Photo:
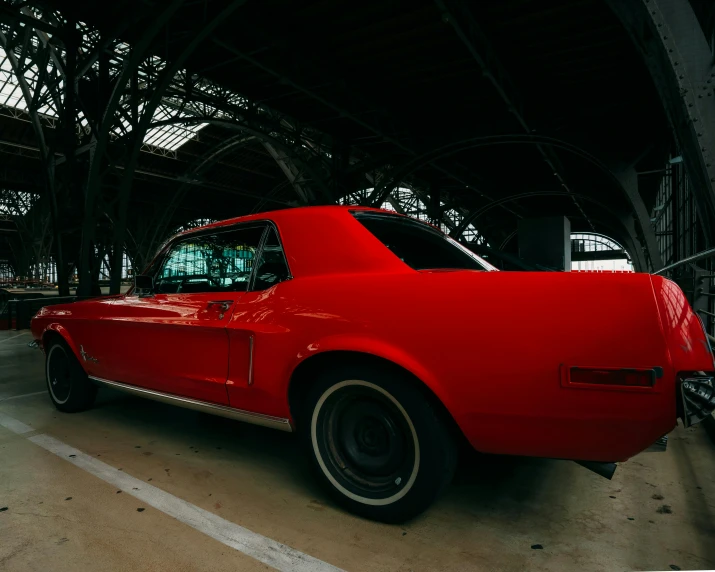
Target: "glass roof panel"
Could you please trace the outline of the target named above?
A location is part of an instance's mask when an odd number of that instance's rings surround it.
[[[27,214],[38,198],[37,194],[20,191],[12,191],[4,189],[0,189],[0,214],[15,216],[21,216]]]
[[[151,129],[147,133],[144,139],[145,144],[171,151],[175,151],[188,141],[196,137],[197,133],[208,124],[203,123],[191,125],[165,125]],[[10,107],[22,111],[27,111],[27,106],[18,82],[6,53],[1,47],[0,50],[0,106]],[[165,105],[160,105],[153,117],[153,122],[177,118],[191,117],[192,115],[183,111],[177,112]],[[36,88],[38,75],[37,68],[33,66],[25,71],[23,75],[33,95]],[[47,98],[47,103],[38,109],[38,114],[54,118],[58,116],[53,98]],[[115,135],[121,136],[132,129],[127,120],[121,117],[121,125],[114,129]],[[128,52],[128,45],[120,44],[115,49],[118,63]],[[155,72],[165,67],[166,63],[154,56],[151,60],[151,68]],[[88,129],[89,125],[85,116],[80,113],[80,123],[84,129]],[[147,74],[146,70],[141,70],[138,74],[144,78]],[[54,75],[54,67],[48,67],[49,75]]]

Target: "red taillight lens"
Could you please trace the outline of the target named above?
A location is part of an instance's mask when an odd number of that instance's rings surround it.
[[[625,386],[634,387],[651,387],[655,384],[656,375],[654,370],[612,369],[596,369],[572,367],[570,373],[570,379],[571,383],[577,383],[601,385]]]

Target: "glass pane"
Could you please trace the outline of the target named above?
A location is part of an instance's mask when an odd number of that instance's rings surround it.
[[[483,270],[491,268],[486,262],[482,263],[478,257],[457,243],[435,229],[404,217],[359,213],[354,213],[357,220],[364,226],[402,261],[415,270],[438,269],[462,269]]]
[[[283,250],[275,230],[271,227],[268,232],[259,264],[257,268],[254,290],[262,290],[268,288],[278,283],[287,279],[290,275],[285,258]]]
[[[254,265],[255,254],[265,227],[261,226],[239,229],[186,238],[172,247],[155,278],[157,292],[170,293],[215,292],[247,291]]]

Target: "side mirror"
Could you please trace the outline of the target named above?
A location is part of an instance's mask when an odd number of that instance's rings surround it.
[[[136,275],[134,280],[135,292],[139,295],[149,295],[153,293],[154,287],[153,277],[144,275]]]

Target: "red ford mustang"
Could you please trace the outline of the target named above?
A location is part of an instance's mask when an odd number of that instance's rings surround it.
[[[43,308],[32,321],[32,333],[46,353],[47,384],[52,401],[60,411],[75,412],[91,407],[99,384],[181,406],[301,434],[318,477],[344,506],[358,514],[385,521],[403,521],[423,511],[450,481],[460,440],[481,452],[587,461],[602,473],[613,473],[604,463],[623,461],[652,445],[675,427],[679,415],[687,426],[715,409],[713,357],[701,323],[674,282],[646,274],[519,273],[499,271],[433,227],[395,213],[356,207],[311,207],[247,216],[185,232],[168,241],[128,294]]]

